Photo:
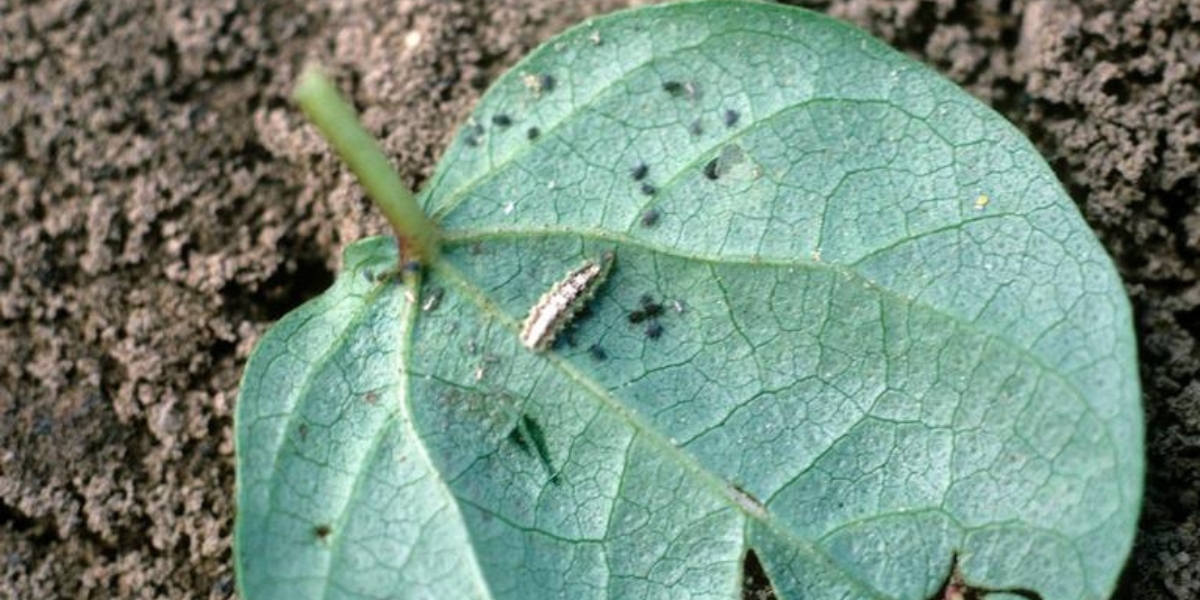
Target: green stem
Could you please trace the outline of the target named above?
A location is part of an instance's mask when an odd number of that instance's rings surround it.
[[[302,74],[294,92],[294,98],[311,121],[355,174],[360,183],[391,225],[398,239],[403,263],[416,262],[427,265],[436,258],[439,247],[437,228],[427,217],[386,158],[372,136],[360,124],[353,108],[341,97],[336,88],[319,70],[310,67]]]

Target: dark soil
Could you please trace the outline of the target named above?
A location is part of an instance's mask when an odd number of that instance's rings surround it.
[[[328,285],[342,246],[385,225],[290,105],[286,94],[306,60],[318,60],[334,71],[411,185],[419,185],[484,88],[538,42],[584,17],[638,2],[615,0],[514,0],[455,2],[443,0],[281,1],[0,0],[0,550],[0,596],[8,598],[224,598],[233,595],[230,544],[233,486],[231,415],[240,370],[254,341],[272,321]],[[1195,598],[1200,596],[1200,261],[1200,1],[1194,0],[956,0],[850,0],[806,3],[854,22],[941,71],[1005,114],[1033,139],[1050,161],[1118,264],[1136,308],[1148,424],[1149,477],[1144,517],[1120,598]]]

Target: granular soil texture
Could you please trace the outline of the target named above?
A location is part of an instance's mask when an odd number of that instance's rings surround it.
[[[466,2],[441,0],[279,1],[0,0],[0,358],[0,596],[16,598],[225,598],[233,595],[230,541],[234,480],[231,417],[239,373],[255,340],[272,321],[329,285],[342,245],[385,228],[354,183],[301,120],[286,95],[307,60],[328,65],[411,185],[419,186],[483,89],[536,44],[577,20],[638,2],[615,0],[508,0]],[[1194,0],[929,0],[834,0],[804,4],[854,22],[958,82],[1025,130],[1051,162],[1118,265],[1136,309],[1148,427],[1149,475],[1144,517],[1119,598],[1200,598],[1200,284],[1196,271],[1200,254],[1200,4]]]

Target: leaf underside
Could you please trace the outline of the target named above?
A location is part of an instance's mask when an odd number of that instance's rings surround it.
[[[1111,263],[1042,159],[1014,127],[947,81],[851,27],[806,11],[772,5],[715,1],[648,7],[586,22],[542,46],[492,86],[419,198],[443,228],[446,245],[420,290],[405,289],[388,275],[397,260],[393,241],[374,237],[348,248],[343,272],[328,292],[285,317],[259,343],[246,370],[237,408],[238,514],[235,545],[244,598],[739,598],[744,558],[752,550],[779,598],[930,598],[955,571],[978,590],[1024,590],[1046,599],[1107,598],[1131,544],[1141,496],[1143,434],[1130,310]],[[529,307],[567,272],[609,251],[617,256],[610,277],[547,353],[529,352],[516,336]]]

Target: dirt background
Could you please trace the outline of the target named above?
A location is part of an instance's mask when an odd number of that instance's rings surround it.
[[[173,0],[0,0],[0,573],[0,596],[7,598],[227,598],[233,594],[230,540],[234,475],[231,426],[238,376],[253,343],[269,323],[328,285],[342,245],[385,228],[379,218],[286,99],[299,68],[313,58],[326,64],[348,90],[410,184],[421,185],[458,124],[487,85],[541,40],[585,17],[638,2],[534,0],[211,0],[195,4]],[[1144,517],[1119,598],[1196,598],[1200,593],[1200,292],[1200,0],[984,0],[835,0],[802,3],[853,21],[963,85],[1026,131],[1049,159],[1118,264],[1136,308],[1145,392],[1150,464]]]

